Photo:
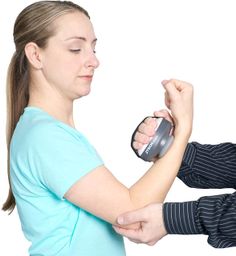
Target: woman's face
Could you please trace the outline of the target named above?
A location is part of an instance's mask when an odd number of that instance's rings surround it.
[[[99,62],[95,55],[95,51],[96,39],[92,24],[87,16],[79,12],[75,12],[64,15],[55,21],[55,25],[56,33],[49,40],[46,48],[42,50],[42,69],[43,75],[49,85],[63,96],[71,100],[79,98],[86,95],[90,92],[90,87],[93,77],[95,69],[99,66]]]

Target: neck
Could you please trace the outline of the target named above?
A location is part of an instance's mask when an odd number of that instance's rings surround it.
[[[75,128],[75,126],[73,118],[73,101],[66,99],[61,98],[63,97],[55,97],[55,95],[48,95],[42,94],[38,92],[30,92],[30,96],[28,106],[37,107],[48,113],[50,115],[56,119],[74,128]]]

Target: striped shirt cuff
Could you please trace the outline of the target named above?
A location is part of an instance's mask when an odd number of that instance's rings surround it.
[[[195,214],[197,206],[197,202],[195,201],[188,201],[190,202],[174,203],[165,203],[163,209],[163,215],[165,226],[167,233],[172,234],[201,234],[201,233],[197,227],[195,220],[194,214]]]
[[[196,154],[196,149],[194,145],[189,143],[186,148],[183,158],[183,162],[189,166],[190,167],[192,167],[193,166]]]

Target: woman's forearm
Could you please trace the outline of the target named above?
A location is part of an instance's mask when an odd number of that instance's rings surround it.
[[[158,159],[144,175],[143,177],[138,180],[135,184],[130,187],[130,198],[136,209],[150,203],[155,202],[163,202],[177,174],[181,165],[182,160],[188,140],[188,135],[179,135],[175,137],[175,138],[171,146],[167,152],[162,158]]]

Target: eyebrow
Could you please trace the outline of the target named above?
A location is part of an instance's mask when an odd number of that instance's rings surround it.
[[[70,37],[64,40],[66,41],[74,39],[78,39],[86,42],[87,41],[88,41],[85,37],[73,36],[74,37]],[[96,38],[92,40],[92,44],[93,43],[97,42],[97,38]]]

